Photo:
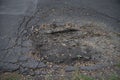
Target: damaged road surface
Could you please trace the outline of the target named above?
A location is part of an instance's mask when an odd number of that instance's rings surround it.
[[[41,60],[49,61],[55,63],[71,63],[75,61],[76,60],[82,59],[86,61],[95,59],[93,57],[93,56],[98,54],[98,57],[102,57],[99,55],[103,53],[100,53],[100,51],[96,51],[96,49],[92,47],[93,46],[86,43],[85,42],[86,37],[88,41],[88,39],[97,38],[105,38],[105,35],[109,35],[107,33],[100,29],[91,25],[87,26],[78,26],[70,24],[61,25],[53,24],[49,24],[51,25],[47,25],[39,26],[38,29],[36,27],[35,30],[33,32],[31,39],[33,42],[34,47],[35,45],[35,52],[33,54],[39,55]],[[36,30],[38,31],[35,31]],[[95,43],[95,40],[94,41]]]
[[[70,79],[74,80],[72,76],[76,71],[84,75],[94,78],[95,80],[99,80],[103,79],[108,80],[111,75],[115,74],[116,76],[120,76],[120,18],[119,6],[120,2],[117,0],[103,0],[98,5],[98,0],[91,0],[93,1],[85,0],[46,0],[20,0],[22,1],[10,0],[12,1],[0,0],[0,7],[0,80],[4,80],[3,77],[10,74],[13,75],[18,75],[23,77],[27,80],[31,79],[34,80],[50,80],[48,79],[57,80],[63,80],[64,78],[70,80]]]

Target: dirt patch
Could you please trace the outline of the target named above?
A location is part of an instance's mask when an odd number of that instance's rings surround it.
[[[0,80],[26,80],[24,76],[20,74],[16,73],[5,73],[1,75],[0,76]]]
[[[38,56],[41,61],[46,62],[51,62],[57,64],[62,64],[60,63],[69,64],[76,64],[76,62],[82,62],[91,61],[97,63],[103,63],[104,61],[105,65],[107,62],[115,61],[117,58],[119,61],[119,55],[117,55],[119,52],[119,43],[118,45],[119,40],[119,36],[116,36],[118,35],[112,32],[108,31],[107,31],[103,28],[98,26],[92,25],[79,26],[71,23],[62,24],[53,23],[49,24],[45,24],[32,29],[33,31],[30,38],[33,42],[34,50],[33,54]],[[112,60],[111,58],[112,56]]]

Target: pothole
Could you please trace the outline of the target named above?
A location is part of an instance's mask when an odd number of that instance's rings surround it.
[[[34,50],[33,54],[37,56],[41,61],[46,62],[50,62],[59,64],[62,63],[69,64],[73,63],[73,65],[76,61],[79,62],[84,61],[82,62],[90,61],[101,62],[105,60],[105,61],[109,61],[110,57],[109,58],[106,56],[112,56],[113,52],[117,53],[118,51],[115,52],[115,50],[114,45],[116,48],[116,43],[113,43],[114,40],[113,40],[111,36],[113,36],[116,34],[110,33],[106,31],[102,28],[97,26],[91,25],[80,26],[70,23],[62,24],[52,23],[50,24],[46,24],[39,26],[35,28],[33,28],[33,33],[32,31],[31,37],[30,37],[33,42],[33,46],[35,50]],[[110,44],[111,45],[113,46],[111,50]]]

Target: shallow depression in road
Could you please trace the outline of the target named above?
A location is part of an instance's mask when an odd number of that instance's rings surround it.
[[[90,25],[79,26],[75,24],[71,23],[60,24],[56,23],[53,23],[49,24],[45,24],[38,26],[35,28],[34,28],[30,37],[33,42],[32,45],[33,43],[34,50],[32,54],[37,56],[41,61],[46,62],[51,62],[57,64],[62,64],[60,63],[69,64],[76,64],[79,62],[86,62],[91,61],[96,64],[99,63],[104,63],[106,64],[110,62],[118,59],[116,54],[119,53],[118,48],[119,45],[117,44],[118,40],[119,34],[118,34],[104,30],[104,28],[100,27],[99,26],[90,24]],[[112,38],[115,37],[117,38]]]

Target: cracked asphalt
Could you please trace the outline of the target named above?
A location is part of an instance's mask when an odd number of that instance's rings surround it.
[[[16,72],[25,75],[29,75],[33,76],[38,77],[38,78],[34,80],[39,80],[39,76],[49,74],[50,70],[54,70],[55,74],[56,74],[62,70],[63,66],[64,66],[66,72],[70,72],[75,70],[73,65],[62,65],[64,64],[59,65],[52,63],[48,61],[48,63],[40,60],[36,55],[37,52],[33,53],[33,52],[35,48],[34,46],[37,41],[32,41],[34,40],[29,38],[31,38],[31,33],[33,36],[33,33],[38,31],[39,26],[49,24],[53,24],[55,21],[55,24],[60,25],[64,25],[67,23],[72,23],[78,26],[82,26],[91,25],[91,24],[96,25],[101,28],[104,28],[105,31],[108,32],[108,36],[110,35],[112,36],[113,44],[115,43],[116,51],[117,52],[111,52],[116,56],[111,56],[110,58],[113,62],[109,63],[105,65],[100,64],[94,65],[96,66],[84,67],[85,66],[80,67],[80,70],[85,70],[87,74],[91,73],[86,71],[91,71],[92,73],[97,72],[102,72],[107,74],[109,72],[115,72],[118,76],[120,72],[118,68],[109,65],[114,65],[117,63],[119,63],[120,53],[119,49],[120,49],[119,39],[120,37],[115,36],[116,32],[119,36],[120,34],[120,1],[118,0],[18,0],[20,1],[14,0],[0,0],[0,74],[2,74],[8,72]],[[98,41],[93,38],[91,39],[85,40],[87,44],[87,42]],[[100,77],[100,74],[99,74],[95,76],[91,76],[97,79],[101,78]],[[102,41],[105,38],[100,38],[101,41],[98,46],[102,45]],[[41,40],[35,35],[34,34],[35,40]],[[110,45],[106,45],[105,44],[105,49],[106,47]],[[109,50],[111,49],[111,45],[108,49]],[[92,64],[94,64],[91,62],[87,62]],[[118,59],[118,61],[113,59]],[[105,67],[107,69],[102,69]],[[111,64],[114,62],[115,64]],[[109,66],[110,68],[107,67]],[[101,69],[100,71],[98,70]],[[113,71],[110,70],[112,69]]]

